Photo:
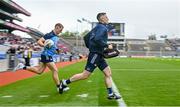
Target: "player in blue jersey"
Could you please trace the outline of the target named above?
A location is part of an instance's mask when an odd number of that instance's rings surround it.
[[[59,35],[62,31],[64,27],[63,26],[63,25],[59,23],[58,22],[55,26],[54,30],[49,33],[48,33],[39,39],[37,42],[41,47],[44,47],[44,49],[41,54],[41,59],[40,63],[41,62],[39,66],[37,67],[32,67],[24,66],[22,63],[18,64],[18,65],[15,69],[15,70],[18,69],[22,68],[29,71],[33,72],[37,74],[42,74],[47,66],[52,72],[53,78],[53,79],[57,87],[58,91],[59,91],[60,82],[58,74],[58,69],[53,59],[53,56],[59,53],[59,50],[57,46],[59,39]],[[54,43],[51,47],[47,47],[45,43],[45,42],[47,39],[51,39]],[[65,90],[62,91],[65,91],[69,89],[67,86]]]

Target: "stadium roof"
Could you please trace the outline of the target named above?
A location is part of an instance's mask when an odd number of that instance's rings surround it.
[[[19,30],[23,32],[29,32],[31,31],[19,25],[5,21],[0,19],[0,29],[8,29],[12,31],[15,30]]]
[[[22,22],[22,19],[16,16],[4,11],[1,9],[0,10],[0,19],[4,19],[2,20],[8,19],[12,20],[13,19],[17,20],[21,22]]]
[[[37,40],[42,37],[44,36],[44,34],[38,30],[30,27],[27,27],[27,29],[31,32],[27,32],[31,37]]]
[[[11,0],[0,0],[0,8],[10,13],[21,13],[27,16],[31,16],[31,13],[30,13],[20,6]]]

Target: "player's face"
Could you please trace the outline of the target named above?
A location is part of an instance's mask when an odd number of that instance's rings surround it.
[[[63,28],[59,26],[56,26],[55,29],[55,33],[58,35],[62,32]]]
[[[108,24],[109,23],[109,19],[108,19],[107,15],[103,15],[102,17],[101,15],[101,21],[104,23]]]

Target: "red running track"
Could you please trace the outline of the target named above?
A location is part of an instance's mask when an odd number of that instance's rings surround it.
[[[18,70],[15,72],[11,71],[1,72],[0,75],[0,86],[4,86],[10,84],[19,80],[21,80],[31,77],[35,75],[38,75],[36,74],[26,70]],[[70,65],[78,62],[83,60],[85,59],[80,59],[82,60],[75,60],[71,62],[62,62],[56,63],[57,67],[60,68],[64,67],[68,65]],[[46,67],[45,72],[47,72],[50,70],[47,68]]]

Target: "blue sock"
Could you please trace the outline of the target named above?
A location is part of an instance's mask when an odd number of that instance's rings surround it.
[[[112,94],[113,93],[112,88],[111,86],[111,88],[107,88],[108,94]]]

